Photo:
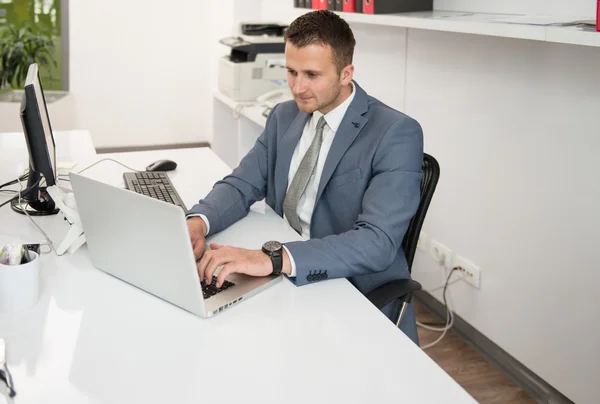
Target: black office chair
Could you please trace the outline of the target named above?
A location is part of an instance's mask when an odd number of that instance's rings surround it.
[[[421,183],[420,202],[416,212],[411,220],[402,243],[408,265],[409,272],[412,272],[412,265],[418,242],[420,232],[440,175],[440,168],[436,159],[430,155],[425,153],[423,163],[423,177]],[[388,282],[367,293],[366,297],[379,309],[398,299],[402,301],[402,306],[395,324],[399,326],[414,292],[421,290],[421,285],[416,281],[409,279],[401,279]]]

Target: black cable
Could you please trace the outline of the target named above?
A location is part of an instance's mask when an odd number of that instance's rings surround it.
[[[23,175],[14,180],[9,181],[1,185],[0,184],[0,189],[1,189],[8,186],[16,184],[28,178],[29,177],[29,173],[27,173]]]
[[[40,180],[38,180],[34,185],[21,191],[17,191],[17,195],[0,204],[0,208],[10,203],[19,199],[19,193],[22,197],[22,195],[26,194],[34,188],[39,185]]]
[[[29,171],[21,176],[14,180],[12,180],[0,185],[0,192],[13,192],[10,190],[2,190],[2,188],[16,184],[28,178],[29,176]],[[13,200],[18,199],[18,191],[13,191],[17,193],[15,196],[2,203],[0,203],[0,208],[12,202]]]
[[[451,277],[454,272],[455,271],[459,271],[463,268],[459,267],[456,267],[452,268],[446,280],[443,291],[443,298],[444,302],[445,314],[444,318],[448,319],[448,306],[446,296],[447,287],[449,286],[449,282]],[[442,323],[438,322],[437,323],[433,322],[419,322],[422,324],[426,326],[433,327],[445,327],[449,324],[446,322]]]
[[[15,196],[0,204],[0,208],[1,208],[6,205],[12,202],[13,201],[18,199],[18,195]]]
[[[461,267],[454,267],[450,272],[446,280],[446,282],[443,291],[443,297],[446,313],[446,318],[448,318],[449,312],[448,306],[446,298],[446,293],[449,281],[452,275],[455,271],[456,270],[461,270]]]

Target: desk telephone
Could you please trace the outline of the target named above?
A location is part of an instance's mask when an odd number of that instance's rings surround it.
[[[268,92],[262,95],[257,98],[257,102],[259,105],[263,105],[271,109],[275,107],[279,103],[291,100],[294,100],[290,90],[287,88],[279,88]]]

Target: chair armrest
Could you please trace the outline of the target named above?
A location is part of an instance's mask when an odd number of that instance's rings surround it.
[[[410,279],[402,279],[388,282],[374,289],[366,294],[367,299],[373,303],[378,309],[381,309],[390,303],[397,299],[407,300],[405,301],[409,303],[413,293],[422,289],[420,283]]]

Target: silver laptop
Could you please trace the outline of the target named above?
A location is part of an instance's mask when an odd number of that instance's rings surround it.
[[[207,294],[207,287],[200,282],[183,210],[179,207],[128,190],[122,189],[71,173],[70,178],[93,266],[136,287],[201,317],[210,317],[281,281],[282,276],[254,277],[232,273],[227,279],[231,285],[215,293],[216,286]],[[250,211],[249,215],[209,240],[224,244],[254,249],[258,249],[273,236],[273,228],[279,236],[286,235],[285,241],[299,240],[300,236],[296,233],[272,210],[267,209],[266,213]]]

